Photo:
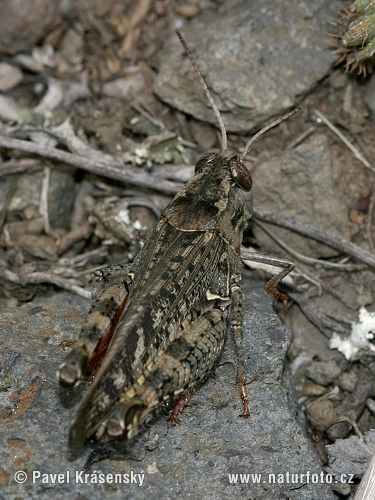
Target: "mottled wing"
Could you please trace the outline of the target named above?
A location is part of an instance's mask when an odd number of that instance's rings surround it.
[[[134,264],[134,283],[131,288],[129,304],[118,327],[99,372],[89,392],[79,410],[71,431],[70,440],[81,442],[90,437],[107,417],[123,393],[142,376],[147,364],[153,363],[166,346],[181,334],[181,323],[192,318],[204,298],[217,269],[220,258],[227,249],[227,244],[216,232],[202,231],[180,231],[173,228],[166,219],[162,218]]]

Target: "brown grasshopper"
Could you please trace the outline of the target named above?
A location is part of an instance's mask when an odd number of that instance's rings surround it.
[[[137,434],[140,427],[162,403],[179,399],[173,418],[185,403],[181,395],[189,393],[205,378],[220,356],[228,328],[233,331],[239,355],[238,386],[243,405],[243,417],[249,417],[249,410],[242,350],[242,297],[240,286],[242,258],[283,267],[282,271],[269,281],[268,290],[277,298],[286,299],[275,287],[294,267],[290,262],[254,254],[241,255],[240,247],[244,231],[252,214],[252,178],[243,161],[253,141],[260,135],[298,110],[293,111],[262,129],[247,144],[241,156],[228,149],[225,126],[194,59],[181,34],[176,30],[198,76],[219,123],[222,137],[222,151],[203,155],[196,164],[194,176],[177,194],[161,215],[155,228],[127,274],[121,267],[99,271],[98,276],[105,279],[107,275],[124,274],[123,282],[107,288],[94,303],[87,317],[75,347],[59,367],[58,377],[62,387],[71,388],[78,384],[83,374],[92,368],[108,346],[104,359],[89,391],[80,407],[70,431],[69,445],[77,448],[92,436],[101,441],[117,438],[128,440]],[[112,340],[109,340],[116,325]]]

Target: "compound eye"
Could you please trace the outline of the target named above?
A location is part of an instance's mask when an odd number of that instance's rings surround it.
[[[203,166],[215,157],[217,155],[214,153],[210,153],[203,155],[197,162],[195,166],[195,174],[197,174]]]
[[[238,160],[233,160],[231,163],[231,172],[234,180],[237,185],[241,188],[246,191],[250,191],[252,188],[252,178],[250,173],[242,161]]]

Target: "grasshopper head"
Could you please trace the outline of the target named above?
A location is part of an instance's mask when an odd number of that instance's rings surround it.
[[[221,132],[221,137],[222,151],[216,154],[210,153],[202,156],[198,161],[195,168],[195,173],[198,173],[208,164],[216,165],[221,163],[221,160],[228,160],[231,176],[231,180],[239,190],[240,196],[247,207],[250,208],[250,215],[252,210],[252,179],[250,174],[243,162],[252,144],[258,137],[271,128],[298,112],[300,108],[297,108],[289,112],[280,118],[267,125],[254,135],[246,144],[241,156],[227,149],[227,136],[224,123],[219,111],[210,93],[206,83],[190,50],[186,42],[177,28],[175,31],[183,46],[197,75],[203,89],[217,119]]]
[[[219,202],[218,194],[221,192],[221,199],[220,204],[232,197],[241,199],[240,205],[244,206],[246,219],[251,218],[253,204],[252,187],[252,177],[242,158],[236,153],[228,148],[217,153],[209,153],[200,157],[195,166],[195,175],[206,175],[208,180],[208,184],[211,188],[205,188],[205,192],[200,194],[201,197],[208,199],[208,193],[210,193],[210,202],[217,205]],[[220,185],[221,181],[226,182],[231,193],[227,192],[220,191]]]
[[[239,189],[237,189],[237,194],[242,200],[251,218],[253,207],[253,194],[252,187],[253,183],[251,174],[243,162],[242,158],[237,156],[231,160],[230,164],[230,168],[233,180],[235,184]]]
[[[202,156],[200,158],[197,162],[195,168],[195,174],[199,173],[205,165],[211,164],[214,165],[216,159],[223,158],[223,159],[227,158],[229,162],[229,166],[233,180],[238,187],[245,191],[251,191],[252,187],[252,178],[250,173],[244,164],[242,158],[237,155],[231,150],[225,150],[218,153],[209,153]]]

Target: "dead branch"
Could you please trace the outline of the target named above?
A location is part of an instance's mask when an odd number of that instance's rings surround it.
[[[310,299],[307,299],[301,296],[301,294],[292,292],[288,292],[288,296],[297,304],[303,314],[307,317],[310,322],[322,332],[325,337],[329,339],[333,331],[341,333],[346,333],[346,329],[325,315],[322,315],[322,311],[315,307]]]
[[[288,245],[281,239],[275,236],[272,231],[268,229],[265,225],[258,221],[259,220],[254,219],[254,223],[259,227],[282,248],[299,261],[309,265],[319,265],[320,267],[327,268],[335,269],[345,271],[359,271],[363,269],[363,264],[350,264],[339,262],[332,262],[314,258],[304,255],[292,248]]]
[[[375,173],[375,169],[369,162],[356,147],[352,144],[350,142],[330,121],[327,117],[317,110],[314,110],[314,112],[319,118],[321,120],[326,124],[328,128],[336,134],[336,135],[347,147],[362,164],[373,172]]]
[[[17,139],[0,134],[0,146],[9,149],[16,149],[28,153],[34,154],[74,166],[86,171],[115,180],[121,181],[131,185],[154,190],[167,194],[173,195],[181,188],[182,184],[164,179],[136,168],[128,164],[125,165],[113,158],[111,162],[104,161],[102,157],[96,161],[92,159],[87,158],[55,148],[28,141]]]
[[[51,272],[34,272],[22,274],[22,276],[6,268],[0,269],[0,276],[10,282],[24,286],[31,284],[49,283],[55,285],[68,291],[89,299],[91,296],[91,292],[81,287],[72,280],[70,279],[66,279]]]
[[[258,220],[289,229],[297,233],[325,244],[339,251],[347,254],[364,263],[375,270],[375,256],[366,250],[339,236],[312,225],[299,222],[290,217],[286,217],[258,208],[253,208],[253,214]]]

